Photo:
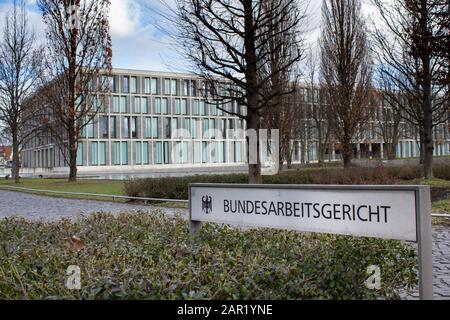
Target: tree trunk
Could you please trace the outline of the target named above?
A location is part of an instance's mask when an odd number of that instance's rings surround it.
[[[77,180],[77,140],[75,136],[75,132],[74,134],[73,131],[69,134],[69,167],[70,169],[68,182],[76,182]]]
[[[392,143],[387,143],[386,146],[387,159],[390,160],[395,160],[396,156],[396,152],[395,147],[396,149],[396,144]]]
[[[12,137],[12,150],[13,154],[12,163],[12,178],[14,179],[15,183],[18,183],[20,178],[19,179],[20,167],[19,144],[19,142],[18,135],[16,130],[13,130]]]
[[[324,164],[325,155],[326,145],[319,141],[317,145],[318,145],[318,163],[319,167],[322,167]]]
[[[252,156],[256,156],[256,163],[252,164],[249,163],[249,184],[261,184],[262,182],[261,170],[260,147],[259,131],[260,129],[260,116],[256,111],[249,109],[249,112],[247,120],[247,129],[252,130],[252,129],[256,131],[256,150],[257,154]],[[249,139],[247,136],[247,147],[248,159],[250,159],[250,148]]]
[[[343,140],[342,147],[342,154],[344,169],[346,169],[350,168],[351,164],[352,154],[353,156],[353,151],[352,144],[349,142],[345,141],[345,143]]]
[[[424,119],[424,134],[423,132],[424,138],[423,144],[424,150],[423,161],[422,166],[423,176],[425,179],[429,179],[433,177],[432,168],[433,157],[434,147],[432,132],[432,116],[431,111],[427,111],[429,112],[425,112]]]
[[[293,146],[292,146],[290,141],[289,141],[287,146],[286,159],[287,164],[287,168],[290,169],[292,168],[292,154]]]
[[[420,151],[419,164],[422,165],[423,165],[424,161],[425,150],[424,143],[424,136],[422,133],[420,136]]]

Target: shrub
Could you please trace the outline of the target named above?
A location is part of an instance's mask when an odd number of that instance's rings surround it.
[[[403,181],[408,181],[415,184],[417,179],[421,177],[421,170],[419,166],[398,166],[393,167],[381,167],[371,168],[355,167],[345,171],[341,168],[313,168],[284,171],[276,175],[271,175],[263,176],[263,183],[268,184],[346,184],[353,185],[376,184],[397,184]],[[225,175],[199,175],[179,177],[149,178],[127,180],[124,185],[124,193],[130,196],[137,196],[154,198],[177,199],[188,199],[188,185],[191,183],[248,183],[248,178],[247,174],[229,174]],[[434,168],[436,177],[443,179],[450,177],[450,165],[436,165]]]
[[[439,165],[433,166],[433,173],[436,178],[447,180],[450,180],[450,164],[441,164]]]
[[[254,229],[244,231],[214,224],[206,224],[196,238],[187,234],[187,222],[180,217],[170,218],[157,212],[151,214],[143,213],[114,215],[101,213],[71,221],[67,219],[55,222],[35,222],[19,219],[0,219],[0,299],[190,299],[357,299],[398,298],[397,290],[401,287],[411,288],[416,282],[416,255],[412,248],[399,241],[390,241],[378,239],[303,233],[270,229]],[[368,265],[379,265],[382,272],[381,290],[368,290],[364,284]],[[69,265],[78,265],[81,270],[81,291],[65,289],[66,270]],[[75,234],[84,242],[85,248],[78,252],[72,251],[65,246],[62,239]]]

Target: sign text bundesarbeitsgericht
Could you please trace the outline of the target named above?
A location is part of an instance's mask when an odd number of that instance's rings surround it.
[[[377,187],[373,188],[365,186],[327,186],[319,188],[300,186],[234,185],[192,185],[190,190],[191,220],[197,221],[225,223],[247,226],[271,227],[303,231],[333,233],[394,239],[416,241],[416,196],[415,191],[395,186]]]

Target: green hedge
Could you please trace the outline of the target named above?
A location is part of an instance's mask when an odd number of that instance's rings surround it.
[[[401,242],[376,239],[301,233],[267,229],[257,229],[242,231],[224,226],[206,224],[197,238],[187,235],[187,223],[179,217],[169,218],[160,213],[148,214],[143,213],[115,215],[100,213],[73,221],[63,220],[56,222],[33,222],[20,219],[0,219],[0,299],[194,299],[359,299],[398,298],[397,289],[401,287],[412,287],[416,282],[416,256],[413,249]],[[81,290],[73,291],[65,289],[66,270],[69,265],[78,265],[81,269]],[[370,290],[363,284],[367,277],[366,270],[369,265],[378,265],[381,269],[381,290]],[[61,239],[75,234],[85,243],[85,249],[79,252],[70,251]]]
[[[395,168],[353,168],[349,170],[344,170],[340,168],[325,168],[292,170],[277,175],[263,176],[263,183],[270,184],[394,184],[401,180],[408,180],[420,177],[420,168],[416,167],[397,167]],[[148,178],[132,179],[125,182],[124,187],[125,194],[129,196],[134,196],[173,199],[188,199],[188,184],[193,183],[248,183],[248,178],[247,174],[228,174],[226,175],[199,175],[180,177]]]

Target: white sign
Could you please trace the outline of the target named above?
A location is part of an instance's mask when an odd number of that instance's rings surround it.
[[[224,223],[244,226],[267,227],[313,232],[318,232],[414,241],[417,241],[416,210],[416,204],[417,190],[413,187],[391,186],[316,186],[274,185],[218,185],[192,184],[190,188],[190,199],[191,221]]]

